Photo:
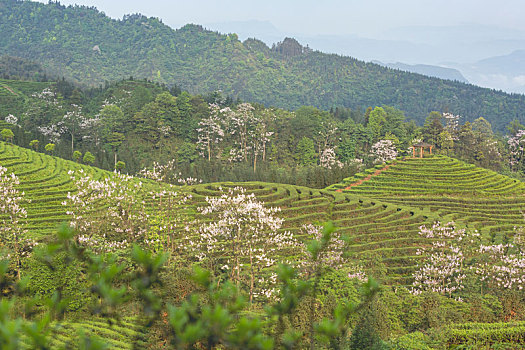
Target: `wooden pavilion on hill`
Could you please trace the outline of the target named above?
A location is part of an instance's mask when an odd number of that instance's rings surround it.
[[[432,155],[432,151],[433,145],[424,142],[420,142],[412,145],[413,155],[414,159],[416,156],[416,148],[420,148],[419,149],[420,158],[423,158],[424,150],[426,148],[430,149],[429,150],[430,155]]]

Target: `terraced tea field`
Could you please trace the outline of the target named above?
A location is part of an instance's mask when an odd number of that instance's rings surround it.
[[[230,183],[204,184],[192,187],[193,203],[196,207],[206,205],[205,196],[220,196],[219,186],[223,188],[238,186],[246,188],[248,193],[253,193],[268,206],[281,208],[280,216],[284,219],[282,230],[294,232],[297,239],[310,240],[301,233],[302,226],[309,223],[320,223],[331,220],[339,228],[339,232],[349,236],[351,244],[348,248],[354,261],[368,267],[384,264],[387,270],[388,282],[406,284],[410,282],[410,276],[421,256],[416,256],[416,251],[424,239],[418,236],[418,228],[423,224],[430,224],[438,218],[431,213],[397,204],[390,204],[361,196],[349,195],[326,190],[319,190],[290,185],[248,182],[250,183]]]
[[[517,180],[446,157],[436,156],[432,158],[396,160],[387,167],[380,166],[322,190],[290,185],[257,182],[201,184],[184,188],[193,195],[188,204],[195,209],[206,204],[206,196],[220,196],[220,188],[240,186],[253,193],[268,206],[281,208],[279,214],[284,220],[282,230],[291,231],[300,239],[307,240],[302,231],[302,225],[332,220],[341,233],[349,236],[349,244],[346,248],[353,262],[382,273],[381,279],[384,284],[409,285],[418,262],[425,256],[416,255],[416,250],[431,243],[418,235],[419,227],[424,224],[430,225],[437,220],[455,220],[458,224],[479,229],[487,242],[504,243],[513,233],[514,227],[523,225],[522,211],[525,211],[525,185]],[[20,188],[32,202],[28,206],[29,236],[40,240],[55,232],[59,224],[69,219],[62,204],[68,193],[76,190],[67,171],[82,169],[96,180],[112,174],[105,171],[0,142],[0,164],[16,174],[21,180]],[[112,327],[95,319],[80,323],[66,322],[58,326],[52,347],[73,346],[79,329],[105,339],[114,349],[127,349],[133,339],[142,339],[137,327],[132,323]],[[451,343],[464,343],[463,338],[476,330],[450,329]],[[147,181],[147,189],[160,189],[163,185]],[[498,329],[493,332],[495,337],[502,331]],[[286,259],[293,259],[294,255],[287,255]]]
[[[8,169],[9,173],[13,172],[20,180],[19,190],[25,193],[25,198],[31,201],[25,205],[28,215],[28,230],[31,238],[40,239],[55,232],[59,224],[71,220],[66,213],[67,208],[61,203],[67,199],[67,194],[77,190],[68,172],[81,170],[94,179],[100,179],[104,177],[112,176],[112,173],[98,168],[80,164],[16,146],[0,142],[0,165]],[[163,185],[144,179],[146,190],[159,190]]]
[[[281,208],[280,216],[285,220],[282,229],[293,232],[301,239],[309,239],[300,235],[303,224],[316,223],[332,220],[342,233],[350,237],[348,251],[355,260],[366,267],[384,267],[387,282],[405,285],[411,283],[411,275],[422,256],[416,255],[417,249],[428,242],[417,234],[419,226],[432,223],[437,220],[455,220],[462,224],[479,229],[484,233],[487,239],[496,242],[504,242],[512,232],[514,227],[524,223],[521,211],[525,210],[525,185],[519,181],[450,158],[437,156],[433,158],[399,160],[381,173],[358,185],[345,189],[350,184],[377,171],[373,168],[366,173],[324,190],[312,189],[298,186],[257,182],[206,184],[187,187],[193,196],[191,203],[195,208],[205,204],[205,197],[219,195],[219,187],[243,186],[269,206]],[[54,232],[59,224],[69,219],[62,204],[69,192],[76,191],[67,171],[82,169],[96,179],[112,173],[0,142],[0,164],[16,174],[21,180],[20,188],[31,201],[28,208],[29,233],[32,237],[40,239]]]
[[[0,165],[7,168],[9,172],[13,172],[20,178],[20,185],[19,190],[25,192],[25,197],[31,201],[27,206],[29,228],[29,234],[36,239],[54,232],[59,224],[69,219],[65,212],[66,210],[61,203],[65,200],[68,192],[72,192],[76,190],[67,171],[83,169],[94,178],[99,178],[108,173],[97,168],[82,165],[19,147],[0,142]]]
[[[429,211],[443,220],[453,220],[461,223],[468,227],[480,230],[487,240],[497,243],[503,242],[512,234],[514,227],[524,225],[524,219],[522,213],[525,209],[525,184],[515,179],[444,156],[437,156],[429,158],[397,160],[379,174],[356,186],[350,186],[369,174],[359,174],[355,177],[346,179],[343,183],[330,186],[329,189],[349,194],[365,196],[398,205],[404,205]]]
[[[135,320],[131,319],[122,320],[117,324],[110,325],[102,319],[94,319],[75,322],[64,322],[52,324],[53,332],[53,336],[50,344],[52,349],[70,349],[79,348],[78,339],[79,332],[91,337],[101,339],[112,349],[118,350],[123,349],[134,349],[133,341],[140,347],[144,344],[144,335],[141,331]],[[31,343],[24,339],[21,345],[25,349],[29,349],[33,348]]]

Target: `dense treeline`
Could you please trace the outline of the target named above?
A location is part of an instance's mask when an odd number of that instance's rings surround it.
[[[12,130],[12,137],[6,134],[4,138],[22,146],[42,151],[47,144],[55,144],[50,153],[110,170],[117,166],[134,175],[143,169],[162,166],[164,170],[188,178],[196,178],[206,182],[229,181],[261,181],[293,184],[323,188],[355,173],[362,167],[384,162],[397,156],[412,155],[410,146],[423,140],[434,146],[434,152],[456,157],[481,166],[504,172],[512,170],[517,174],[523,172],[521,144],[525,127],[516,121],[509,125],[509,138],[494,133],[491,124],[481,117],[472,122],[464,122],[462,117],[448,113],[431,112],[421,128],[412,121],[407,121],[403,112],[391,106],[370,107],[365,111],[337,107],[328,112],[309,106],[303,106],[293,112],[276,108],[266,108],[260,104],[242,103],[218,92],[206,95],[191,95],[175,86],[170,89],[160,84],[141,80],[126,80],[100,88],[82,91],[63,79],[50,83],[25,82],[4,80],[0,82],[4,88],[0,96],[5,103],[0,111],[3,127]]]
[[[513,119],[524,121],[525,99],[522,95],[510,94],[469,85],[395,70],[351,58],[317,52],[302,46],[293,39],[287,39],[271,48],[256,39],[250,39],[242,43],[235,34],[225,35],[208,31],[197,25],[190,25],[174,30],[155,18],[148,18],[138,14],[125,16],[122,20],[112,20],[92,7],[74,6],[67,7],[56,3],[43,4],[29,1],[1,0],[0,15],[5,20],[0,23],[0,31],[5,34],[0,39],[0,48],[7,54],[33,59],[43,64],[49,72],[85,86],[96,86],[107,81],[115,81],[131,75],[171,85],[176,82],[191,93],[204,93],[219,90],[225,91],[236,98],[289,109],[296,109],[304,105],[310,105],[327,110],[333,107],[342,106],[358,110],[370,106],[391,105],[406,112],[407,116],[421,124],[431,110],[462,114],[467,122],[482,116],[491,122],[496,130],[501,131]]]
[[[41,66],[33,61],[21,58],[5,55],[0,57],[0,77],[4,79],[20,80],[33,81],[39,81],[44,82],[49,80],[49,78]]]

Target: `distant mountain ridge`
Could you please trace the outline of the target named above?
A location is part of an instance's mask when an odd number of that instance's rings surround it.
[[[394,63],[384,63],[377,61],[373,62],[393,69],[397,69],[408,72],[416,73],[432,77],[443,79],[452,80],[465,83],[468,83],[468,80],[463,76],[459,70],[452,68],[443,67],[432,65],[419,64],[415,65],[411,65],[403,63],[398,62]]]
[[[407,116],[421,124],[431,110],[449,111],[463,115],[466,121],[483,116],[492,123],[495,129],[502,130],[515,117],[525,123],[525,96],[508,94],[461,83],[432,78],[383,67],[348,57],[314,51],[292,39],[287,39],[271,48],[255,38],[240,42],[236,34],[226,35],[206,30],[197,25],[188,25],[176,30],[164,25],[161,20],[137,14],[126,16],[121,20],[112,20],[91,6],[64,6],[57,3],[45,4],[27,1],[0,0],[0,32],[0,49],[3,53],[37,61],[50,74],[60,76],[84,86],[93,86],[128,77],[145,78],[168,84],[177,84],[192,93],[202,93],[219,90],[229,95],[249,101],[291,109],[307,104],[326,109],[343,106],[361,110],[369,106],[390,105],[405,111]]]

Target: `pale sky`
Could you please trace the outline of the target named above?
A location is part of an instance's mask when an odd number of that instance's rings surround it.
[[[174,28],[178,28],[188,23],[204,24],[218,22],[255,20],[270,21],[281,31],[289,33],[318,34],[355,34],[360,36],[381,37],[381,33],[391,28],[416,25],[428,25],[443,26],[463,24],[482,24],[517,29],[525,32],[525,0],[345,0],[267,0],[261,1],[239,0],[186,0],[182,1],[152,0],[61,0],[62,5],[77,4],[94,6],[114,18],[122,18],[123,14],[138,13],[161,18],[164,23]]]

